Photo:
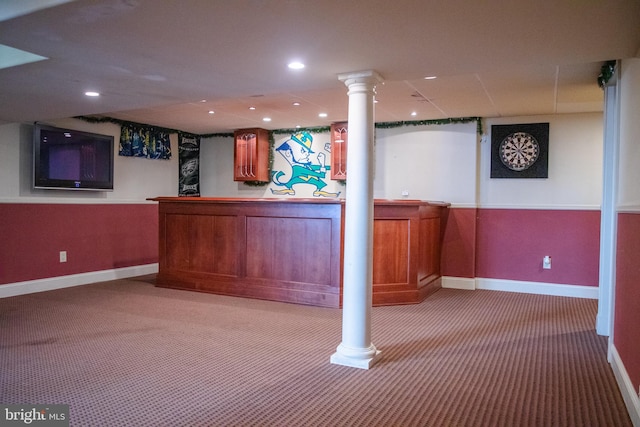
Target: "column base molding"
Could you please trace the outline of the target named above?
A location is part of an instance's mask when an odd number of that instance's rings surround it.
[[[373,344],[367,348],[353,348],[347,347],[341,344],[337,347],[337,351],[330,358],[330,363],[345,366],[368,370],[381,358],[381,351],[376,349]]]

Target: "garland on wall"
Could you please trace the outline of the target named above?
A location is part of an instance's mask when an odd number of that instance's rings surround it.
[[[180,130],[151,125],[140,123],[128,121],[107,117],[83,116],[75,116],[74,118],[82,120],[91,123],[109,123],[116,124],[122,126],[130,126],[142,128],[147,131],[152,132],[159,132],[179,134],[186,134],[191,135],[191,134]]]
[[[477,126],[477,133],[481,136],[483,132],[482,119],[481,117],[465,117],[461,118],[450,118],[429,120],[407,121],[388,122],[376,123],[374,127],[384,129],[389,128],[393,128],[405,126],[417,126],[440,125],[456,124],[463,123],[476,122]]]
[[[150,131],[173,133],[180,135],[197,136],[201,138],[228,137],[234,137],[234,133],[224,132],[225,133],[194,134],[180,130],[145,124],[106,117],[80,116],[73,117],[91,123],[111,123],[123,126],[135,126],[142,127]],[[477,134],[482,135],[483,129],[481,117],[464,117],[462,118],[451,118],[427,120],[386,122],[374,123],[375,128],[384,129],[406,126],[418,126],[441,125],[467,123],[475,121],[477,124]],[[268,132],[274,134],[294,134],[298,132],[307,131],[311,133],[326,133],[331,131],[329,126],[285,129],[275,129]]]

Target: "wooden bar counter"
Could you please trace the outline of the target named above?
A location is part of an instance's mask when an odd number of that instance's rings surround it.
[[[150,199],[159,202],[159,269],[156,286],[328,307],[341,307],[344,201],[332,199],[268,199],[159,197]],[[440,287],[441,224],[448,210],[448,204],[409,200],[376,200],[374,204],[373,267],[373,305],[385,305],[419,303]]]

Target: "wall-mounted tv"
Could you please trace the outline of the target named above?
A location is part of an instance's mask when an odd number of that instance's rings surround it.
[[[39,124],[34,125],[34,188],[42,189],[113,191],[114,152],[114,137],[111,136],[60,128]]]

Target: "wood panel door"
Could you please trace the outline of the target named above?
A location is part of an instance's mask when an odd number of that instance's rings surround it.
[[[238,276],[237,247],[238,243],[236,233],[238,216],[230,216],[167,214],[165,218],[166,242],[165,246],[166,256],[166,266],[168,271],[196,272],[232,276]]]
[[[389,285],[403,285],[408,286],[411,282],[410,271],[410,249],[410,219],[400,218],[402,219],[378,219],[374,221],[373,264],[373,282],[374,286],[378,284]]]

